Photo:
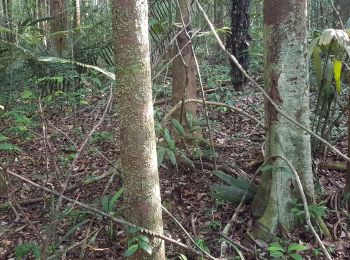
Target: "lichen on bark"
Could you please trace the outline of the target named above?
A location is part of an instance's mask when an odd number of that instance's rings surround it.
[[[148,10],[147,1],[141,0],[113,0],[113,17],[114,47],[116,70],[118,120],[120,131],[121,166],[123,173],[123,182],[126,212],[125,216],[127,220],[137,225],[161,234],[163,232],[161,204],[154,126],[149,48],[148,29]],[[165,259],[164,246],[163,241],[150,237],[153,250],[152,256],[140,250],[129,259]]]
[[[287,0],[283,1],[265,0],[264,4],[265,44],[265,89],[270,96],[286,114],[309,128],[309,103],[308,74],[306,58],[306,0]],[[252,205],[255,215],[259,218],[256,230],[252,233],[257,237],[268,240],[271,235],[275,235],[279,229],[290,230],[294,223],[294,217],[291,213],[291,209],[295,200],[299,195],[293,175],[288,173],[286,162],[280,159],[276,159],[269,162],[274,165],[272,172],[265,175]],[[266,100],[265,104],[267,133],[265,143],[265,153],[266,159],[275,156],[282,156],[288,158],[292,163],[299,175],[308,199],[312,200],[314,193],[311,160],[310,136],[301,129],[294,125],[281,115]]]

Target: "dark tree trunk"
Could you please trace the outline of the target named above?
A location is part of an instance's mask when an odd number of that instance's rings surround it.
[[[227,40],[227,47],[237,58],[239,62],[246,71],[249,65],[249,55],[248,50],[250,37],[249,34],[249,30],[250,18],[249,14],[250,0],[232,0],[231,11],[230,9],[231,23],[231,34]],[[242,91],[245,82],[245,78],[242,74],[240,70],[231,62],[231,75],[232,81],[234,88],[238,91]]]

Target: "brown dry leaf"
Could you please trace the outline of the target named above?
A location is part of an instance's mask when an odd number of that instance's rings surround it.
[[[4,239],[0,242],[5,246],[10,246],[12,243],[12,241]]]

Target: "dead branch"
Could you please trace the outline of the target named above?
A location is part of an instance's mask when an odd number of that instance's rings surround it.
[[[208,101],[205,101],[205,104],[213,106],[218,106],[225,107],[229,109],[250,119],[259,125],[261,125],[264,129],[264,124],[259,120],[253,116],[246,112],[236,107],[228,105],[224,103]],[[175,105],[164,117],[162,121],[162,123],[164,126],[166,122],[173,113],[181,107],[182,103],[182,101],[181,101]],[[185,105],[187,103],[196,103],[203,104],[203,100],[195,99],[188,99],[184,101]]]
[[[198,251],[178,241],[166,236],[144,228],[136,225],[121,218],[118,218],[111,215],[95,208],[81,202],[77,200],[72,199],[52,190],[47,188],[28,179],[9,170],[5,169],[0,166],[0,170],[4,171],[10,175],[19,179],[26,183],[27,183],[34,187],[38,188],[56,196],[61,196],[61,198],[74,204],[80,207],[105,217],[123,226],[134,227],[139,228],[140,232],[150,235],[150,236],[159,238],[165,241],[178,246],[183,249],[196,255],[204,257],[208,259],[216,259],[214,258],[208,258],[205,254],[204,256]]]

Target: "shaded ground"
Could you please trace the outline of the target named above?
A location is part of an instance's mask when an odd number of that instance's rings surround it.
[[[203,240],[214,256],[219,256],[221,240],[220,233],[235,211],[235,206],[227,203],[219,203],[211,197],[210,186],[220,182],[207,167],[202,167],[198,159],[195,170],[179,160],[179,170],[166,161],[160,168],[161,188],[163,204],[195,238]],[[76,143],[81,143],[84,137],[101,116],[103,110],[104,102],[98,98],[90,100],[90,106],[78,111],[75,117],[71,111],[63,117],[54,116],[58,112],[46,110],[45,114],[53,124],[47,128],[51,149],[45,143],[40,126],[32,130],[39,135],[27,142],[19,138],[17,144],[24,151],[16,156],[1,154],[2,163],[6,162],[11,170],[40,184],[56,190],[60,187],[54,177],[62,180],[74,152],[73,145],[68,136]],[[67,259],[121,259],[127,243],[125,231],[108,220],[89,213],[72,204],[65,203],[57,230],[59,240],[63,240],[56,249],[52,248],[48,255],[66,255]],[[13,210],[6,206],[7,197],[0,197],[0,259],[9,259],[14,257],[14,247],[29,241],[41,245],[41,236],[50,236],[50,209],[52,197],[11,177],[10,195],[18,202],[36,199],[35,203],[24,203],[17,211],[20,217],[16,221],[16,216]],[[214,141],[216,146],[218,164],[229,166],[232,171],[240,175],[252,176],[262,159],[262,150],[264,134],[263,130],[255,125],[248,119],[233,113],[210,108],[210,117],[213,122]],[[87,204],[102,208],[101,198],[111,175],[91,184],[83,183],[95,176],[99,176],[111,170],[111,163],[117,161],[119,148],[117,141],[117,130],[113,127],[117,125],[113,111],[107,117],[102,126],[98,130],[100,134],[93,136],[91,145],[79,160],[70,183],[75,188],[65,194],[71,198],[75,198]],[[349,217],[340,198],[335,192],[344,186],[344,172],[321,168],[323,158],[334,162],[337,158],[328,152],[325,158],[322,153],[314,162],[317,189],[321,194],[319,201],[324,200],[331,210],[327,211],[326,224],[334,238],[324,239],[324,243],[331,248],[335,259],[350,259],[350,248]],[[232,97],[234,105],[261,118],[263,107],[260,95],[252,93]],[[228,236],[239,244],[252,225],[249,206],[245,205]],[[285,240],[305,243],[309,248],[305,255],[308,259],[321,259],[316,254],[319,247],[306,229],[302,227],[291,234]],[[184,243],[189,241],[169,216],[165,214],[164,219],[165,234],[177,239]],[[242,251],[250,259],[267,258],[266,250],[257,246],[249,252]],[[106,194],[113,195],[122,185],[120,177],[117,175],[108,189]],[[169,258],[185,253],[168,243],[167,250]],[[202,161],[208,165],[213,163],[210,157],[203,156]],[[340,150],[346,151],[346,141],[339,141]],[[59,172],[55,171],[54,160],[57,161]],[[122,207],[122,201],[118,201],[117,208]]]

